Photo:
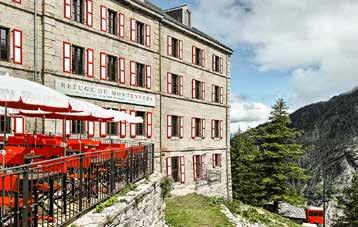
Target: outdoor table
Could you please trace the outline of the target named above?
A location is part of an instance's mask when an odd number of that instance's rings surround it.
[[[31,154],[27,154],[24,156],[25,164],[27,164],[31,163],[34,159],[42,158],[44,156],[42,155]]]

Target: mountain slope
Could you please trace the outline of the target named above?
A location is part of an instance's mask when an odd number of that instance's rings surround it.
[[[322,189],[322,173],[325,173],[328,191],[332,193],[333,198],[342,188],[348,184],[351,179],[354,172],[358,170],[358,88],[351,92],[334,97],[328,101],[312,104],[304,107],[291,114],[292,124],[295,128],[302,131],[301,141],[308,151],[301,161],[301,165],[311,172],[312,178],[308,184],[303,188],[308,198],[312,201],[312,205],[322,205],[322,199],[321,195]],[[338,212],[334,207],[334,199],[331,199],[328,213],[330,217],[334,217],[334,214]]]

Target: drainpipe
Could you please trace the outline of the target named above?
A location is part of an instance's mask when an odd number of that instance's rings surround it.
[[[228,87],[228,78],[226,78],[226,171],[227,191],[227,199],[229,200],[231,199],[230,194],[230,189],[229,174],[231,170],[228,169],[231,168],[231,164],[229,167],[229,154],[228,150],[230,146],[230,133],[227,129],[229,128],[230,120],[228,117],[230,113],[229,113],[228,109],[229,110],[228,106],[229,104],[229,97],[230,97],[228,93],[229,88]],[[229,59],[227,54],[226,59],[226,73],[227,77],[229,75],[228,70],[229,69],[228,65]]]
[[[37,21],[37,0],[33,0],[34,14],[34,34],[34,62],[33,69],[34,67],[33,81],[36,82],[37,72]]]

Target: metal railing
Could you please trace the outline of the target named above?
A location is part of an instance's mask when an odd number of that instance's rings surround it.
[[[9,226],[63,226],[77,218],[95,206],[119,192],[128,185],[136,182],[153,173],[154,169],[154,144],[141,144],[136,146],[103,151],[84,153],[5,169],[0,174],[0,202],[1,208],[0,227]]]

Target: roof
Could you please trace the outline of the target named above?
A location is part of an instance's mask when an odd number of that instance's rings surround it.
[[[176,20],[168,14],[162,9],[147,0],[131,0],[133,1],[140,5],[145,7],[161,15],[167,20],[174,23],[179,26],[192,32],[204,38],[209,40],[222,47],[228,50],[232,53],[233,51],[232,49],[219,41],[208,35],[198,29],[194,27],[189,27],[183,24]]]

